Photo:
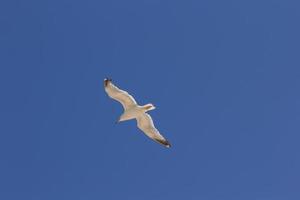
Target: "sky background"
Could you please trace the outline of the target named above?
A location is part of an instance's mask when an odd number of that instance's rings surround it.
[[[300,42],[300,2],[296,0],[251,0],[184,0],[88,0],[84,1],[74,0],[1,0],[0,8],[0,199],[7,200],[154,200],[300,200],[300,194]],[[135,120],[114,124],[122,111],[121,105],[107,97],[103,89],[103,80],[106,76],[112,78],[115,84],[131,93],[140,104],[152,103],[157,107],[151,113],[157,128],[173,145],[169,150],[150,140],[137,129]]]

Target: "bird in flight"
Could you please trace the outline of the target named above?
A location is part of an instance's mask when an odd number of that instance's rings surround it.
[[[154,110],[156,108],[150,103],[149,103],[143,106],[138,105],[134,98],[129,94],[125,91],[120,89],[112,83],[112,79],[104,79],[104,86],[105,90],[109,97],[118,101],[123,105],[124,111],[117,122],[126,121],[126,120],[135,119],[137,120],[137,124],[138,128],[144,132],[147,136],[159,143],[169,148],[171,145],[159,132],[155,127],[153,121],[151,117],[147,112],[151,110]]]

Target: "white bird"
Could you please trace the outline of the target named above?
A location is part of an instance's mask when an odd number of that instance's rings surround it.
[[[155,107],[150,103],[143,106],[139,106],[133,97],[125,91],[122,90],[117,87],[113,84],[111,79],[104,79],[104,86],[105,90],[109,97],[113,98],[121,103],[124,109],[123,113],[120,117],[118,121],[119,122],[128,120],[132,119],[136,119],[138,128],[142,130],[147,136],[166,147],[170,147],[171,145],[159,132],[155,127],[152,119],[150,115],[145,112],[155,109]]]

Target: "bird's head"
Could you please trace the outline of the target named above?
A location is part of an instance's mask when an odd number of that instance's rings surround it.
[[[147,111],[154,110],[156,107],[151,103],[149,103],[143,106],[143,108]]]

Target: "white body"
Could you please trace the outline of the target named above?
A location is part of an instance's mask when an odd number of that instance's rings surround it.
[[[129,120],[134,119],[141,115],[145,113],[147,111],[141,106],[136,105],[132,106],[132,107],[125,110],[124,109],[124,113],[120,116],[119,122]]]
[[[122,90],[117,87],[113,84],[111,80],[105,78],[104,83],[105,90],[110,97],[120,102],[124,108],[124,112],[120,117],[118,121],[118,122],[132,119],[136,119],[138,128],[142,130],[145,134],[154,140],[162,144],[167,147],[170,147],[170,143],[163,137],[155,127],[152,119],[150,115],[145,112],[155,109],[155,107],[151,104],[147,104],[143,106],[139,106],[136,102],[134,98],[125,91]]]

